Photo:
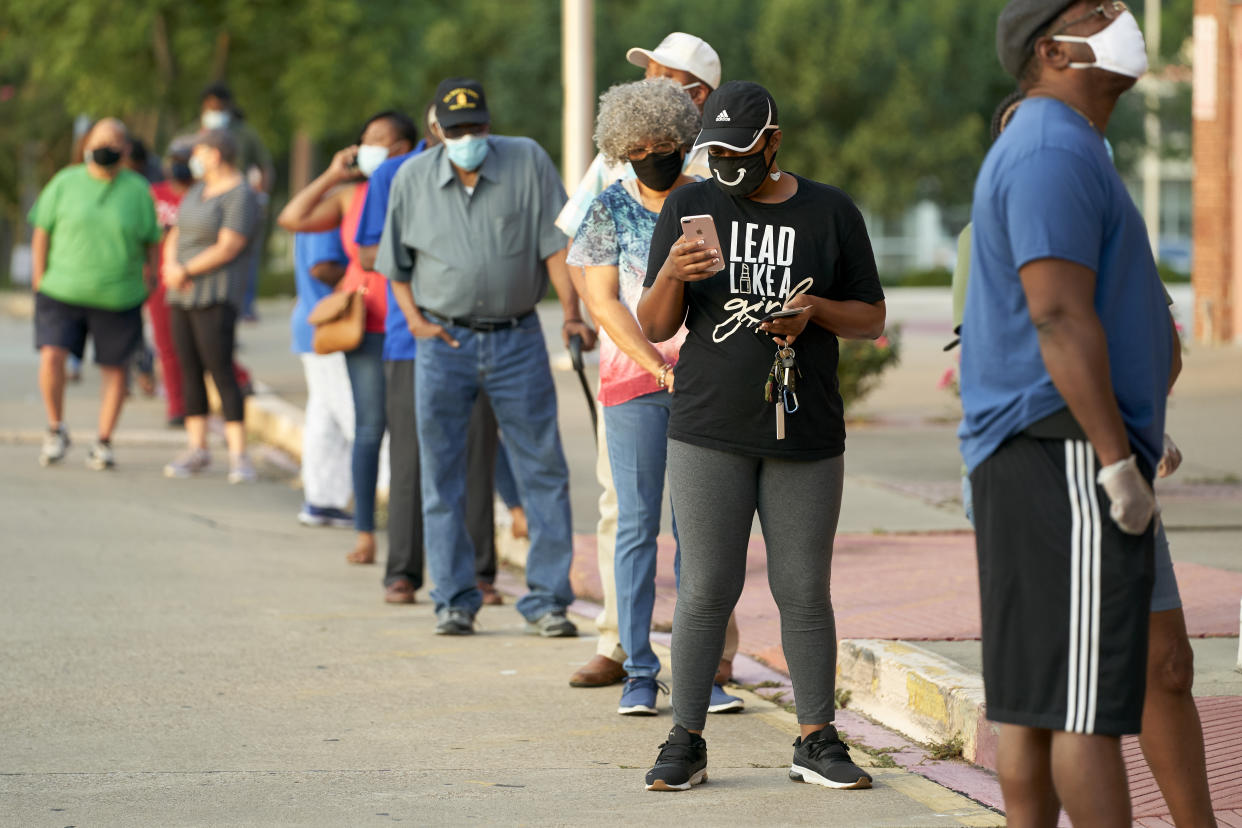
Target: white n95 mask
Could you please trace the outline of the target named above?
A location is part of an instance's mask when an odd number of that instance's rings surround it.
[[[1096,58],[1094,62],[1070,62],[1069,67],[1075,69],[1098,68],[1136,79],[1142,76],[1148,69],[1147,49],[1143,35],[1133,14],[1128,9],[1102,30],[1088,37],[1069,35],[1055,35],[1053,39],[1061,42],[1084,43],[1091,47]]]
[[[389,148],[385,146],[364,144],[359,147],[356,158],[357,168],[368,179],[389,156]]]

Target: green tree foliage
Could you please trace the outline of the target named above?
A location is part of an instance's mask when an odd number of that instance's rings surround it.
[[[366,115],[395,105],[417,116],[441,77],[473,75],[486,85],[496,131],[531,136],[559,158],[561,101],[560,4],[551,0],[135,0],[22,0],[0,4],[0,215],[16,213],[20,176],[35,161],[38,183],[69,160],[73,117],[119,115],[159,149],[197,116],[199,90],[210,80],[228,80],[243,110],[279,160],[296,132],[302,129],[329,151],[354,139]],[[596,0],[596,64],[598,89],[642,76],[623,56],[630,45],[653,47],[671,30],[690,31],[710,41],[721,55],[725,79],[756,79],[770,88],[781,107],[783,166],[842,187],[873,210],[894,214],[916,197],[930,196],[944,203],[964,203],[988,143],[987,127],[994,104],[1013,86],[995,61],[993,26],[1004,0],[932,3],[897,0],[718,0],[706,5],[659,0]],[[1164,0],[1165,54],[1174,59],[1187,33],[1193,0]],[[1137,135],[1141,118],[1118,117],[1114,144]]]

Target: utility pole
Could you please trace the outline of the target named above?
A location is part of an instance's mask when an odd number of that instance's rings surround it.
[[[593,157],[592,145],[593,117],[595,101],[593,0],[562,0],[562,65],[564,97],[562,143],[562,176],[567,188],[572,191],[586,171]]]
[[[1161,128],[1158,114],[1160,99],[1161,80],[1153,74],[1148,74],[1145,83],[1145,101],[1146,105],[1145,126],[1146,146],[1142,166],[1143,213],[1153,254],[1158,261],[1160,257],[1160,196],[1161,176],[1159,152],[1161,141]],[[1153,68],[1158,68],[1160,63],[1162,0],[1146,0],[1144,10],[1146,29],[1145,37],[1148,49],[1149,63]]]

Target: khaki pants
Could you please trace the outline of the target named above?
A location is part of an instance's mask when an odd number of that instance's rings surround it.
[[[597,479],[603,489],[599,502],[600,517],[597,527],[597,554],[604,608],[595,619],[599,634],[597,653],[619,663],[625,663],[626,654],[620,643],[618,626],[616,581],[614,564],[618,509],[616,490],[613,483],[608,456],[604,419],[601,413],[598,428]],[[728,621],[722,660],[732,662],[739,647],[739,634],[735,614],[731,614]]]

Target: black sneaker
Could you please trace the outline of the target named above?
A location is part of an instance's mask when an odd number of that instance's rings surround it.
[[[450,635],[455,636],[472,635],[474,631],[474,620],[472,615],[464,609],[456,607],[445,607],[436,612],[437,623],[433,632],[437,635]]]
[[[707,761],[705,740],[700,736],[690,733],[680,725],[675,725],[670,731],[666,742],[662,744],[655,765],[646,773],[645,784],[648,791],[684,791],[707,780],[706,765]]]
[[[788,777],[793,781],[810,783],[838,789],[862,789],[871,787],[872,778],[850,760],[848,748],[839,738],[835,727],[831,724],[803,739],[799,738],[793,744],[795,751]]]

